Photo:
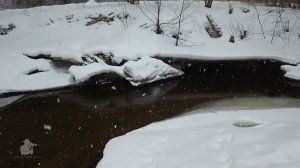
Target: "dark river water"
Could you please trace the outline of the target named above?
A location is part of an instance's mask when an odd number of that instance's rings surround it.
[[[23,168],[40,167],[55,168],[59,167],[70,168],[80,167],[87,168],[95,167],[98,162],[102,157],[102,153],[105,145],[111,138],[122,135],[132,130],[142,127],[151,123],[173,117],[195,109],[216,108],[263,108],[286,107],[300,107],[300,86],[298,82],[285,79],[280,69],[280,64],[276,62],[256,60],[252,61],[232,61],[187,63],[183,65],[180,61],[173,62],[175,66],[181,66],[186,75],[182,77],[158,82],[138,87],[134,87],[122,80],[107,84],[92,84],[53,91],[47,91],[36,93],[29,93],[19,97],[16,101],[6,106],[0,107],[0,168]],[[25,156],[20,155],[20,147],[26,138],[36,144],[33,155]],[[2,103],[10,99],[10,97],[0,98]]]

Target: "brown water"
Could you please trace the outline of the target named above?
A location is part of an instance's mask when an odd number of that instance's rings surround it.
[[[64,167],[68,168],[81,167],[88,168],[95,167],[97,163],[102,157],[102,153],[105,145],[111,138],[122,135],[130,131],[144,126],[150,123],[179,115],[194,109],[217,108],[258,108],[285,107],[300,107],[300,89],[298,82],[286,80],[279,69],[280,63],[265,61],[239,61],[231,62],[202,62],[180,65],[187,74],[183,77],[138,87],[131,86],[125,81],[118,81],[114,83],[103,85],[91,85],[46,92],[26,94],[10,105],[0,108],[0,167],[28,168],[35,167],[45,167],[49,168]],[[20,148],[24,139],[28,139],[32,142],[38,144],[34,149],[34,154],[27,157],[21,157]],[[51,130],[45,129],[44,125],[51,126]],[[2,98],[3,101],[8,98]]]

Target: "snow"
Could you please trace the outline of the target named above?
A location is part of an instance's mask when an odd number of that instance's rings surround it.
[[[1,98],[0,101],[0,108],[4,107],[18,100],[23,97],[23,95],[19,95],[17,96],[13,96],[5,98]]]
[[[183,75],[183,72],[172,67],[160,60],[144,56],[140,60],[136,61],[127,61],[124,65],[120,66],[112,66],[107,64],[99,58],[98,61],[100,62],[89,64],[85,66],[71,66],[69,71],[78,83],[83,82],[87,80],[93,76],[105,73],[115,73],[124,78],[128,80],[132,85],[137,86],[146,83],[150,83],[155,81]]]
[[[131,84],[135,86],[145,83],[150,83],[158,80],[165,79],[172,77],[183,75],[183,72],[174,68],[163,62],[163,61],[148,57],[142,57],[140,60],[136,61],[129,61],[124,64],[124,66],[125,78],[130,81]]]
[[[33,149],[36,145],[37,147],[37,144],[33,143],[28,139],[27,139],[23,140],[23,142],[24,144],[20,146],[20,153],[22,156],[27,155],[32,155],[34,154]]]
[[[58,73],[53,71],[49,71],[47,72],[43,72],[35,74],[30,75],[30,76],[21,74],[11,83],[7,81],[5,81],[1,84],[7,84],[6,88],[1,88],[0,92],[19,91],[30,91],[46,89],[62,87],[68,86],[73,83],[72,81],[72,77],[68,74],[62,73]]]
[[[85,3],[87,4],[92,4],[97,3],[96,0],[87,0],[89,1]]]
[[[48,125],[44,124],[44,126],[43,126],[45,130],[49,130],[50,132],[51,128],[51,125]]]
[[[109,141],[105,148],[103,159],[98,163],[97,168],[137,168],[141,167],[146,168],[197,168],[202,167],[225,168],[275,168],[279,167],[292,168],[300,167],[300,108],[287,108],[285,109],[271,109],[249,110],[225,111],[216,111],[213,113],[201,113],[196,111],[191,114],[152,124],[113,139]]]
[[[11,23],[17,25],[15,29],[4,36],[0,36],[0,92],[37,90],[67,86],[76,84],[68,70],[64,71],[53,65],[51,60],[29,58],[24,55],[36,57],[40,54],[48,55],[51,59],[68,61],[78,64],[83,64],[82,56],[101,53],[112,53],[114,62],[119,63],[123,60],[133,61],[146,56],[150,57],[155,56],[210,60],[251,59],[272,59],[295,64],[300,61],[300,41],[298,37],[300,28],[300,22],[297,22],[300,14],[290,9],[286,9],[282,15],[283,20],[289,20],[292,28],[290,32],[283,32],[281,24],[276,31],[275,38],[271,44],[273,28],[277,17],[276,8],[264,7],[258,7],[266,36],[266,40],[262,37],[260,28],[254,9],[241,3],[234,3],[234,16],[228,14],[228,2],[215,2],[212,9],[204,8],[203,2],[195,2],[189,11],[191,11],[182,27],[182,40],[179,46],[175,46],[175,40],[172,35],[176,29],[175,25],[163,25],[164,34],[160,35],[155,34],[153,25],[136,6],[120,2],[96,3],[89,1],[90,3],[45,6],[27,9],[11,9],[0,11],[0,25],[5,26]],[[223,37],[216,39],[211,39],[205,30],[206,14],[211,15],[222,30]],[[165,23],[174,18],[179,2],[163,2],[161,21]],[[232,29],[236,24],[235,19],[245,26],[251,25],[252,36],[244,40],[240,40]],[[106,16],[114,16],[114,21],[109,23],[99,22],[90,26],[86,26],[90,16],[99,16],[99,14]],[[33,67],[46,67],[48,71],[30,75],[23,74],[35,68]],[[117,16],[124,16],[124,12],[129,15],[125,25]],[[233,33],[236,37],[236,43],[228,43],[229,38]],[[239,8],[246,6],[251,10],[246,15]],[[153,11],[154,7],[153,2],[149,2],[149,11]]]
[[[286,72],[284,76],[288,78],[294,79],[296,80],[300,80],[300,64],[299,64],[295,66],[289,65],[285,65],[281,66],[281,69]]]
[[[77,83],[83,82],[87,80],[91,77],[99,74],[112,72],[117,74],[121,76],[123,76],[123,72],[122,67],[112,66],[106,64],[102,61],[103,62],[89,64],[85,66],[71,66],[69,70],[71,74],[75,79]]]
[[[82,63],[82,54],[77,51],[75,51],[71,49],[67,49],[66,46],[61,47],[63,48],[56,48],[52,51],[46,51],[48,50],[42,51],[33,51],[27,50],[29,51],[24,52],[24,55],[29,56],[33,58],[37,58],[40,55],[45,55],[47,58],[55,60],[69,61],[75,63]]]

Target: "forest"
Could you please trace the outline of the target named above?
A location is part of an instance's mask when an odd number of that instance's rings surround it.
[[[87,0],[0,0],[0,9],[15,8],[27,8],[47,5],[58,5],[62,4],[79,3],[83,3],[89,1]],[[218,0],[221,1],[230,1],[235,2],[233,1],[245,2],[249,2],[267,6],[284,7],[296,8],[300,9],[300,0]],[[99,2],[120,1],[123,1],[121,0],[96,0],[94,1]],[[203,0],[208,2],[206,3],[208,4],[212,4],[214,0]],[[135,0],[126,0],[131,3],[135,3]],[[199,1],[204,1],[202,0],[196,0]]]

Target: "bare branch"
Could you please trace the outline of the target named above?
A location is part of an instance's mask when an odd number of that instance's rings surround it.
[[[262,23],[261,24],[260,14],[257,8],[254,4],[255,3],[252,3],[251,1],[249,2],[251,6],[255,9],[257,16],[257,18],[259,22],[262,33],[264,40],[266,38],[265,35]]]

